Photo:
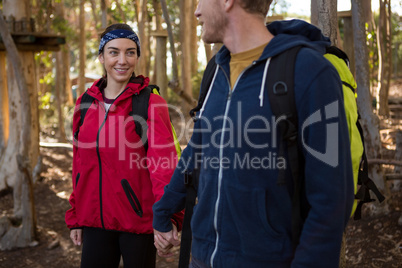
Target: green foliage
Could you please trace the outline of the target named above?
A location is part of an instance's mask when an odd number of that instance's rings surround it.
[[[40,96],[39,97],[39,112],[41,124],[47,124],[47,123],[55,114],[55,109],[56,111],[54,100],[54,98],[50,92],[46,92],[46,93]]]
[[[287,1],[281,0],[273,0],[270,6],[270,8],[268,14],[269,16],[278,15],[287,15],[287,10],[289,6],[289,4]]]
[[[50,107],[53,101],[52,100],[52,94],[50,92],[46,92],[45,94],[39,97],[39,109],[43,110],[47,110],[51,108]]]

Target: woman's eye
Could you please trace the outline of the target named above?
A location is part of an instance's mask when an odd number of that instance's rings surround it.
[[[118,54],[117,51],[112,51],[114,50],[110,51],[110,55],[117,55]]]
[[[136,52],[134,51],[128,51],[127,54],[129,56],[135,56],[136,54]]]

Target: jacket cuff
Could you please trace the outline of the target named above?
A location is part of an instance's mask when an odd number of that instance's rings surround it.
[[[73,227],[68,229],[71,229],[69,230],[79,229],[83,229],[85,227]]]

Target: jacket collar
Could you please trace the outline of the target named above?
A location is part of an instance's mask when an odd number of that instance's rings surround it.
[[[140,92],[142,90],[149,85],[149,78],[141,75],[140,75],[136,77],[132,77],[129,81],[125,89],[118,98],[119,100],[124,99],[133,95]],[[87,93],[98,100],[103,102],[102,90],[106,87],[107,82],[106,78],[103,77],[95,81],[91,87],[87,89]]]

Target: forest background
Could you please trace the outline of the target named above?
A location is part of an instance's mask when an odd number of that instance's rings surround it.
[[[135,73],[150,76],[151,83],[160,85],[162,95],[168,102],[173,123],[184,148],[191,133],[192,121],[187,111],[195,105],[205,64],[221,46],[204,44],[200,38],[201,30],[194,15],[197,0],[17,0],[0,0],[0,218],[0,267],[77,267],[80,251],[69,240],[63,214],[69,206],[67,201],[71,190],[71,123],[75,100],[90,85],[104,73],[97,58],[100,34],[107,25],[118,22],[128,23],[138,34],[141,41],[141,58]],[[358,104],[365,133],[365,139],[371,177],[387,198],[384,203],[374,202],[366,207],[364,219],[349,225],[346,258],[347,267],[398,267],[402,266],[401,172],[402,114],[402,0],[365,0],[339,1],[346,9],[338,9],[336,0],[309,0],[298,1],[274,0],[266,21],[297,18],[311,22],[321,28],[334,44],[345,50],[351,59],[351,70],[355,75],[358,86]],[[177,258],[165,260],[158,259],[158,267],[175,267]]]

